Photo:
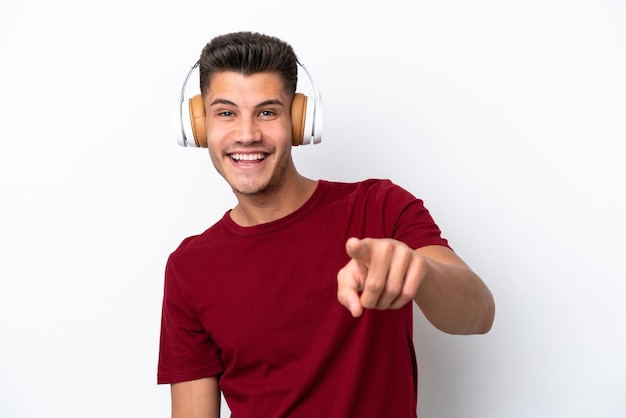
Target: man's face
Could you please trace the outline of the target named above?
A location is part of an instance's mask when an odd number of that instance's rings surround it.
[[[293,165],[291,157],[291,143],[290,98],[284,91],[281,79],[277,73],[259,73],[247,76],[234,72],[222,72],[214,75],[209,88],[204,97],[208,149],[214,166],[236,193],[247,195],[273,191],[280,187],[284,175],[289,167]]]

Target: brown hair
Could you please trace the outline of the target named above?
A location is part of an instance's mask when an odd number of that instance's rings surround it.
[[[295,94],[297,82],[297,57],[292,47],[285,42],[275,37],[253,32],[235,32],[215,37],[203,48],[199,64],[200,86],[203,95],[209,87],[213,74],[226,71],[232,71],[247,75],[262,72],[277,72],[282,79],[286,93],[291,97]]]

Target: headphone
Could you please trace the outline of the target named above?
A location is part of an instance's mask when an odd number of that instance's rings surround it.
[[[320,143],[322,134],[322,102],[319,90],[309,72],[298,59],[297,64],[303,69],[313,88],[314,95],[312,100],[306,95],[302,93],[295,93],[291,107],[292,133],[292,146]],[[205,115],[204,104],[200,93],[188,100],[188,106],[184,106],[185,100],[185,90],[187,83],[193,72],[199,65],[199,59],[188,72],[182,85],[179,102],[180,132],[177,141],[180,146],[198,148],[198,147],[207,148],[207,140],[205,126]],[[312,102],[312,106],[308,103]]]

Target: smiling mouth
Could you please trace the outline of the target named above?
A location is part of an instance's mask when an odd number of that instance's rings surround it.
[[[263,153],[243,154],[236,153],[232,153],[234,154],[230,154],[230,157],[233,161],[238,162],[242,161],[243,162],[252,162],[261,161],[265,159],[267,154]]]

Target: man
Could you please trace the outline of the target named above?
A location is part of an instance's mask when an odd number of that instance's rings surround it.
[[[222,392],[234,417],[328,417],[346,418],[417,417],[417,367],[412,338],[412,299],[434,326],[450,334],[487,333],[495,316],[492,294],[479,277],[451,249],[421,201],[388,180],[367,180],[353,184],[308,179],[299,174],[291,157],[292,137],[291,103],[296,89],[297,59],[292,47],[277,38],[255,33],[243,32],[217,36],[204,47],[200,61],[200,84],[205,112],[205,130],[211,161],[233,190],[238,204],[203,234],[185,239],[170,257],[166,267],[158,382],[171,384],[173,418],[218,417]]]

